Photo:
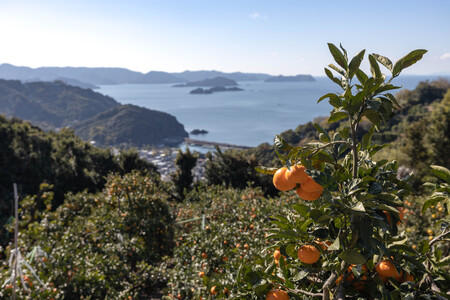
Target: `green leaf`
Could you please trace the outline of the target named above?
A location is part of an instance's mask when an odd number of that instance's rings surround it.
[[[363,264],[366,262],[366,258],[362,255],[361,255],[359,251],[355,249],[347,249],[338,256],[347,263],[350,264],[354,264],[356,265]]]
[[[310,212],[310,218],[311,218],[315,221],[316,221],[322,216],[322,212],[320,210],[316,209],[312,209]]]
[[[347,139],[349,137],[350,131],[348,127],[344,127],[342,130],[338,131],[339,135],[344,139]]]
[[[295,210],[302,216],[306,218],[309,215],[310,207],[304,204],[298,203],[299,204],[295,204],[291,207]]]
[[[336,97],[338,96],[334,93],[329,93],[327,94],[326,94],[319,98],[320,99],[316,102],[318,103],[327,98],[331,98],[330,99],[334,97]]]
[[[395,97],[395,96],[389,93],[384,94],[386,95],[389,100],[399,108],[400,108],[400,106]]]
[[[366,211],[362,202],[358,202],[356,205],[351,208],[352,210],[360,212],[364,212]]]
[[[338,112],[334,113],[329,117],[328,122],[329,123],[337,122],[338,121],[346,118],[349,117],[348,113],[344,112],[340,111],[342,112]]]
[[[317,131],[321,132],[320,133],[325,135],[326,137],[326,141],[322,141],[324,142],[328,142],[326,143],[330,142],[330,137],[328,133],[320,124],[316,123],[313,124]]]
[[[342,101],[340,97],[336,96],[331,98],[330,98],[329,102],[333,107],[338,108],[342,106]]]
[[[370,68],[372,75],[375,79],[381,78],[382,76],[382,74],[378,64],[376,60],[373,55],[370,55],[368,56],[370,64]]]
[[[372,138],[375,131],[375,127],[373,126],[372,126],[367,133],[363,136],[362,141],[362,145],[363,149],[368,149],[372,141]]]
[[[337,84],[342,87],[342,85],[341,81],[337,78],[335,78],[330,70],[326,68],[324,68],[326,74],[329,79],[330,79]]]
[[[381,119],[379,113],[372,109],[367,109],[363,111],[362,116],[366,116],[369,121],[376,126],[379,127],[381,126]]]
[[[435,165],[431,165],[431,172],[438,177],[446,182],[450,184],[450,170],[442,166]]]
[[[388,58],[378,54],[373,53],[372,56],[379,62],[384,66],[390,71],[392,72],[393,65],[391,61]]]
[[[340,237],[336,238],[334,242],[328,247],[328,250],[332,251],[336,251],[340,249],[340,243],[339,238]]]
[[[333,64],[329,64],[328,66],[332,69],[334,70],[344,77],[346,76],[346,75],[345,71],[339,68]]]
[[[425,214],[426,210],[432,206],[433,206],[442,201],[446,199],[445,197],[434,197],[425,201],[422,207],[422,214]]]
[[[309,273],[302,270],[300,270],[292,279],[292,281],[297,282],[295,281],[299,281],[301,280],[307,276],[308,276]]]
[[[328,43],[328,46],[331,53],[333,57],[336,62],[340,66],[345,70],[347,69],[347,62],[344,56],[341,52],[334,44],[330,43]]]
[[[356,72],[356,75],[359,82],[364,85],[368,79],[368,77],[362,70],[358,69]]]
[[[292,146],[284,140],[281,136],[277,134],[274,140],[274,143],[275,147],[282,151],[290,151],[292,148]]]
[[[271,175],[275,174],[275,172],[279,169],[275,168],[260,166],[256,166],[254,169],[258,172],[264,174]]]
[[[349,78],[351,79],[356,74],[363,59],[365,52],[365,50],[362,50],[352,59],[349,65]]]
[[[421,59],[426,52],[428,51],[423,49],[417,49],[419,50],[414,50],[396,62],[394,66],[392,71],[392,75],[395,77],[399,75],[402,70],[412,65]]]

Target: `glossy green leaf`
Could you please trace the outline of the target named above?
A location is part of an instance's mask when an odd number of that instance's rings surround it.
[[[419,50],[414,50],[409,53],[405,56],[396,62],[393,68],[392,73],[394,77],[399,75],[402,70],[412,65],[421,59],[423,55],[428,51],[423,49],[417,49]]]
[[[372,141],[372,138],[375,131],[375,127],[373,126],[372,126],[367,133],[363,136],[362,141],[362,145],[363,149],[368,149]]]
[[[331,98],[330,99],[334,97],[338,97],[337,96],[335,93],[328,93],[326,94],[319,98],[320,99],[316,102],[318,103],[327,98]]]
[[[340,243],[339,238],[336,238],[332,244],[328,247],[328,250],[332,251],[336,251],[340,249]]]
[[[364,212],[366,211],[362,202],[358,202],[356,205],[351,208],[353,210],[359,212]]]
[[[369,77],[361,70],[359,68],[356,72],[356,75],[359,82],[363,85],[365,84]]]
[[[319,133],[323,133],[326,137],[326,140],[328,141],[323,141],[327,143],[330,142],[330,137],[328,133],[320,124],[316,123],[313,124],[313,125]]]
[[[328,123],[332,123],[346,118],[349,117],[348,113],[344,112],[335,112],[337,113],[333,113],[328,120]]]
[[[288,151],[292,149],[292,146],[287,142],[279,135],[277,134],[274,140],[274,143],[275,147],[282,151]]]
[[[365,52],[365,50],[362,50],[352,59],[349,65],[349,74],[348,74],[350,79],[353,78],[353,77],[359,69],[359,67],[363,59]]]
[[[381,119],[379,113],[372,109],[365,109],[361,115],[367,117],[371,123],[380,128],[382,120]]]
[[[306,217],[309,215],[310,207],[304,204],[299,203],[292,205],[292,208],[298,212],[301,216]]]
[[[446,199],[446,198],[442,196],[443,197],[434,197],[425,201],[422,207],[422,214],[425,214],[426,210],[432,206],[433,206],[442,201]]]
[[[330,79],[337,84],[342,87],[342,85],[341,81],[337,78],[335,78],[330,70],[326,68],[324,68],[326,74],[329,79]]]
[[[340,66],[345,70],[347,69],[347,62],[344,56],[340,50],[333,44],[332,43],[328,43],[328,46],[331,53],[333,57],[336,62]]]
[[[378,64],[376,60],[373,55],[369,55],[368,58],[369,58],[370,68],[372,75],[375,79],[381,78],[382,76],[382,74]]]
[[[365,257],[357,250],[355,249],[347,249],[338,256],[347,263],[350,264],[356,264],[354,265],[364,264],[366,261]]]
[[[261,166],[257,166],[256,168],[255,166],[255,170],[260,173],[270,175],[276,174],[274,173],[279,169],[275,168]]]
[[[346,75],[345,71],[341,69],[333,64],[330,64],[327,66],[334,70],[338,73],[344,77],[346,76]]]
[[[393,64],[392,63],[388,58],[378,54],[373,53],[372,56],[379,62],[384,66],[390,71],[392,72],[393,68]]]
[[[450,184],[450,170],[442,166],[435,165],[431,165],[431,172],[438,177],[446,182]]]

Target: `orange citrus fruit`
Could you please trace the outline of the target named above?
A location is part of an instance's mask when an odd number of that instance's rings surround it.
[[[281,256],[281,253],[279,249],[277,249],[275,250],[273,255],[275,260],[279,260]]]
[[[319,250],[315,247],[311,245],[305,245],[301,247],[300,248],[297,253],[298,257],[299,260],[304,263],[308,264],[312,264],[318,261],[320,256],[320,254]]]
[[[207,253],[204,252],[200,255],[202,255],[202,258],[207,259],[208,257]]]
[[[327,250],[332,243],[331,241],[326,241],[322,242],[320,241],[316,241],[317,244],[320,245],[323,250]]]
[[[305,172],[306,168],[302,165],[294,165],[289,169],[285,171],[285,176],[288,182],[301,184],[308,180],[309,177],[307,173]]]
[[[198,275],[200,276],[198,277],[202,277],[206,274],[202,271],[201,272],[200,271]]]
[[[288,294],[284,291],[282,290],[276,289],[274,290],[270,290],[266,296],[266,300],[289,300],[290,298]]]
[[[398,226],[402,221],[403,223],[404,217],[404,209],[401,207],[397,207],[397,209],[399,212],[399,218],[400,220],[398,221],[396,225]],[[383,212],[386,216],[388,222],[391,226],[391,218],[390,213],[386,212],[388,211],[383,211]]]
[[[409,281],[414,282],[414,276],[410,274],[405,271],[402,275],[403,275],[401,279],[400,280],[401,283]]]
[[[302,185],[296,189],[296,192],[299,197],[304,200],[311,201],[317,200],[321,195],[322,193],[322,191],[308,192],[303,189],[303,185]]]
[[[308,177],[308,178],[305,182],[301,184],[302,189],[307,192],[322,192],[324,188],[317,183],[310,177]]]
[[[215,286],[214,286],[210,288],[212,289],[210,290],[212,295],[216,295],[217,293],[216,289],[218,288]]]
[[[400,274],[395,267],[390,261],[385,260],[378,263],[375,268],[377,273],[383,280],[383,281],[387,278],[392,277],[398,281],[400,281],[399,280],[401,276]]]
[[[285,171],[286,173],[287,169],[286,167],[281,167],[283,168],[278,169],[273,176],[273,183],[276,188],[281,191],[288,191],[296,187],[296,183],[288,182],[285,176]]]

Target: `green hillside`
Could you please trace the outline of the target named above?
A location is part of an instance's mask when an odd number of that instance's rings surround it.
[[[52,82],[41,82],[21,83],[20,81],[4,80],[0,80],[0,113],[4,114],[9,117],[12,116],[32,122],[32,123],[45,129],[52,129],[70,126],[120,104],[113,99],[91,90],[67,85],[60,81]]]
[[[168,145],[172,144],[176,145],[183,141],[188,135],[183,126],[174,117],[169,114],[132,105],[121,105],[93,117],[74,127],[75,133],[84,139],[94,141],[99,145],[126,145],[130,146],[159,145],[161,144]]]

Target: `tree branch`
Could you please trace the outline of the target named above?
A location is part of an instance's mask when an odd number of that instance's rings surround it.
[[[429,244],[430,247],[435,243],[439,241],[445,237],[446,236],[450,234],[450,230],[446,231],[445,231],[441,234],[432,239]]]

